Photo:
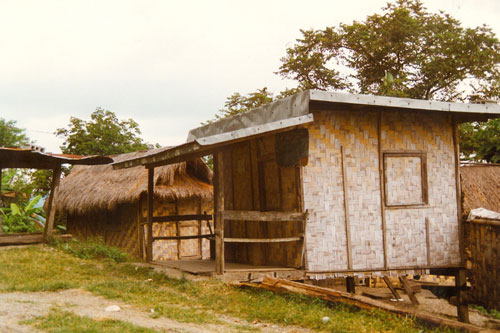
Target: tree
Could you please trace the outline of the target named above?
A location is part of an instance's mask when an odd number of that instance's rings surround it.
[[[29,141],[25,134],[25,130],[17,127],[16,122],[12,120],[8,121],[0,117],[0,147],[19,147],[27,145]]]
[[[321,30],[301,30],[303,36],[293,47],[286,49],[286,56],[281,59],[282,64],[277,73],[285,78],[297,80],[300,88],[304,89],[339,90],[349,90],[356,93],[396,96],[423,99],[452,100],[465,97],[461,84],[467,81],[479,81],[494,75],[496,65],[500,63],[500,43],[491,30],[485,26],[474,28],[463,28],[459,21],[444,13],[434,14],[427,12],[419,0],[399,0],[394,3],[390,3],[383,9],[383,13],[368,16],[365,21],[331,27]]]
[[[67,128],[60,128],[56,130],[55,135],[65,138],[64,144],[60,147],[63,153],[83,155],[108,155],[124,153],[151,148],[152,145],[145,143],[139,136],[141,133],[138,123],[131,119],[123,120],[120,121],[113,112],[99,108],[98,107],[91,115],[91,121],[86,121],[75,117],[71,117]]]

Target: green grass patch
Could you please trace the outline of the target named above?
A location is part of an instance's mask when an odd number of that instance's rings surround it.
[[[319,299],[295,295],[277,295],[269,291],[261,290],[236,288],[215,280],[191,282],[185,279],[174,279],[158,273],[147,267],[137,266],[131,263],[117,263],[108,259],[84,259],[76,258],[64,249],[59,250],[44,246],[0,250],[0,291],[18,290],[23,291],[52,290],[71,288],[82,288],[109,299],[117,299],[151,313],[152,318],[163,316],[182,322],[224,325],[229,328],[233,328],[234,324],[219,320],[220,314],[242,319],[248,322],[265,322],[283,326],[292,325],[322,331],[349,332],[371,332],[375,331],[394,332],[419,332],[427,329],[412,318],[399,317],[382,311],[369,311],[342,304],[331,305]],[[248,330],[246,324],[242,323],[237,329]],[[322,321],[323,316],[330,319],[326,322]]]
[[[147,328],[136,326],[129,323],[117,320],[112,320],[108,319],[102,320],[95,320],[88,317],[79,316],[71,312],[61,310],[57,308],[53,308],[47,315],[41,316],[28,320],[22,321],[21,324],[28,325],[40,330],[51,333],[76,332],[81,332],[110,333],[114,332],[118,333],[122,332],[133,333],[148,333],[157,332],[157,331]]]
[[[473,304],[469,306],[471,306],[474,310],[475,309],[483,314],[489,315],[495,319],[500,320],[500,311],[498,311],[495,309],[488,309],[482,306]]]
[[[102,238],[97,238],[86,241],[80,241],[74,238],[67,242],[62,242],[52,239],[51,245],[77,257],[81,259],[106,259],[118,263],[128,261],[129,259],[128,255],[122,252],[117,248],[105,244]]]

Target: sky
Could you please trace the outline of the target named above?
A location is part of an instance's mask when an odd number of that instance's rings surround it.
[[[222,108],[227,97],[236,92],[246,94],[266,86],[275,93],[287,88],[296,87],[295,82],[283,79],[275,74],[287,47],[293,46],[296,39],[301,37],[300,29],[317,29],[364,20],[368,14],[379,13],[387,1],[373,0],[327,1],[319,0],[188,1],[118,0],[81,1],[61,0],[0,0],[0,118],[17,121],[17,125],[25,129],[27,136],[49,152],[59,152],[63,140],[53,134],[56,129],[67,126],[71,116],[87,120],[97,107],[113,111],[119,119],[131,118],[138,122],[145,141],[165,146],[184,143],[189,130],[212,118]],[[446,11],[468,28],[487,24],[500,38],[500,0],[423,0],[424,5],[432,12]]]

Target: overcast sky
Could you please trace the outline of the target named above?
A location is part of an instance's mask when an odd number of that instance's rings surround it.
[[[223,105],[226,97],[237,91],[245,94],[265,86],[276,93],[295,84],[274,74],[287,47],[292,46],[301,35],[299,29],[318,29],[364,19],[369,14],[380,12],[387,0],[274,1],[270,0],[236,1],[123,1],[0,0],[0,117],[17,121],[18,126],[25,128],[29,137],[52,152],[58,152],[62,140],[52,134],[57,128],[67,126],[70,116],[87,119],[98,106],[115,112],[120,119],[132,118],[139,123],[143,137],[147,142],[170,145],[182,143],[186,139],[188,130],[211,118]],[[432,11],[444,10],[470,28],[487,23],[500,37],[500,0],[425,0],[424,4]]]

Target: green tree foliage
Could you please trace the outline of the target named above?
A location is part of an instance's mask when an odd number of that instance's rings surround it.
[[[25,130],[17,127],[16,125],[16,121],[10,120],[10,121],[0,118],[0,147],[20,147],[28,144],[29,141],[25,134]]]
[[[366,94],[397,96],[421,99],[452,100],[463,96],[460,85],[467,80],[483,80],[494,75],[495,66],[500,62],[500,43],[491,30],[485,26],[474,28],[463,28],[459,21],[442,12],[438,14],[428,13],[419,0],[399,0],[383,8],[383,13],[368,16],[365,21],[341,24],[337,27],[329,27],[323,30],[302,30],[302,36],[293,47],[288,48],[277,73],[285,78],[297,80],[301,89],[346,90]]]
[[[459,129],[460,131],[460,145],[463,158],[478,161],[483,161],[495,163],[500,163],[500,119],[496,119],[486,122],[475,122],[462,124]]]
[[[151,148],[152,146],[144,142],[139,136],[141,133],[138,123],[131,119],[123,120],[119,120],[113,112],[99,108],[98,107],[91,115],[91,121],[86,121],[75,117],[71,117],[67,128],[60,128],[56,130],[56,135],[65,138],[64,144],[60,147],[63,153],[83,155],[108,155],[124,153]]]

